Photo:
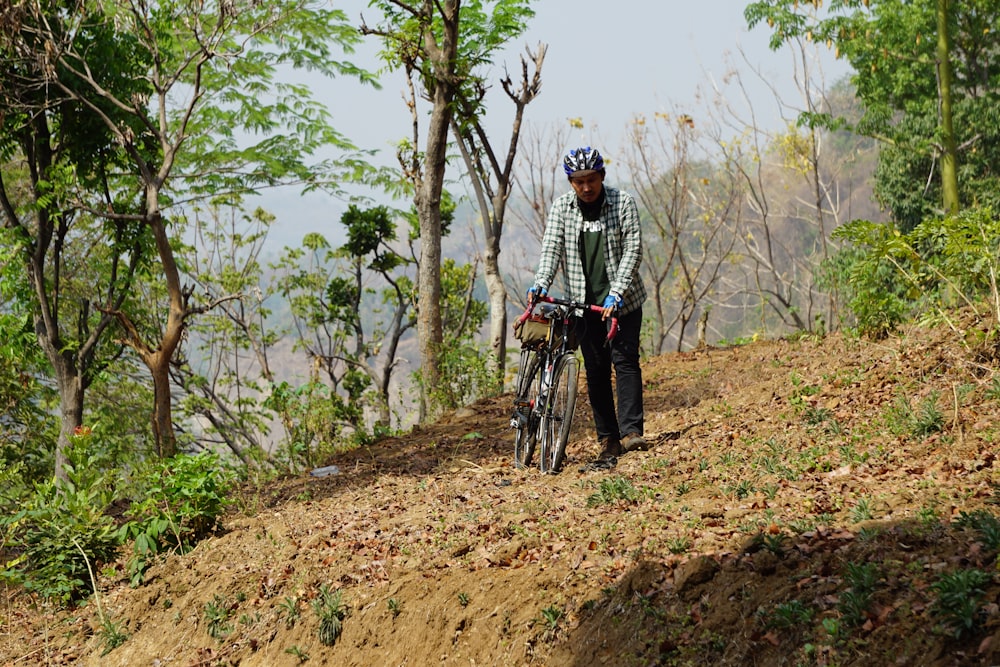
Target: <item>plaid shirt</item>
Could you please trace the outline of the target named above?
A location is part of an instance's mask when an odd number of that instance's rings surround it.
[[[604,224],[605,261],[611,292],[622,296],[621,314],[625,315],[639,308],[647,296],[639,271],[642,255],[641,229],[637,206],[630,194],[605,185],[605,199],[599,220]],[[551,286],[561,259],[565,259],[566,275],[570,299],[583,302],[586,297],[586,281],[581,256],[581,233],[583,218],[575,192],[569,192],[556,199],[549,211],[542,243],[541,257],[534,283],[548,290]]]

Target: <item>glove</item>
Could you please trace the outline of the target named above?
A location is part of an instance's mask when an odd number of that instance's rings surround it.
[[[622,297],[614,293],[609,293],[604,302],[602,308],[605,310],[611,309],[614,311],[618,311],[620,309],[622,301]]]
[[[536,298],[543,297],[547,295],[547,289],[538,285],[534,285],[527,290],[527,298],[529,302],[534,302]]]

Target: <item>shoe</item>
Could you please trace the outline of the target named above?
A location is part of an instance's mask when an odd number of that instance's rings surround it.
[[[614,468],[617,464],[617,457],[613,456],[603,456],[578,468],[580,472],[592,472],[609,470]]]
[[[641,451],[645,451],[649,450],[649,444],[640,433],[632,433],[625,437],[621,445],[625,452]]]
[[[602,447],[599,459],[610,458],[614,458],[625,453],[625,451],[622,447],[620,442],[617,438],[609,437],[599,439],[599,443]]]
[[[613,469],[617,464],[617,457],[625,453],[618,439],[610,437],[600,439],[599,444],[603,445],[601,452],[597,459],[588,463],[580,468],[580,472],[589,472]]]

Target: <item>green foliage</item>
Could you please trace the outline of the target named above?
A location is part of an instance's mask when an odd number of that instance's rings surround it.
[[[0,578],[22,584],[26,588],[60,604],[67,604],[81,599],[89,590],[89,562],[98,565],[113,561],[117,556],[120,543],[113,520],[104,513],[112,498],[111,477],[96,466],[96,459],[86,451],[86,442],[78,442],[68,451],[69,459],[66,468],[66,481],[60,483],[51,480],[38,484],[21,509],[13,514],[0,517],[0,526],[6,536],[6,548],[19,556],[6,564]]]
[[[320,622],[319,629],[319,638],[322,644],[333,647],[342,632],[342,625],[349,613],[349,609],[342,601],[342,590],[331,591],[327,584],[322,584],[319,589],[317,597],[313,599],[312,604],[313,610],[319,618]]]
[[[849,303],[861,332],[878,337],[890,332],[903,320],[928,308],[933,308],[947,320],[946,309],[961,305],[971,308],[981,321],[986,321],[976,304],[989,302],[991,312],[1000,312],[1000,292],[996,280],[1000,267],[999,245],[1000,221],[991,208],[973,208],[945,218],[927,220],[911,232],[903,234],[892,226],[860,220],[843,225],[834,232],[834,238],[848,241],[853,247],[843,251],[840,260],[844,265],[837,284],[849,293]],[[996,330],[992,328],[971,332],[960,341],[964,346],[989,351],[996,345]]]
[[[833,238],[847,240],[851,245],[841,249],[824,267],[830,280],[843,295],[861,333],[876,338],[884,338],[920,306],[921,293],[911,290],[900,267],[899,232],[891,226],[862,220],[856,220],[839,227],[833,234]]]
[[[765,618],[765,628],[792,629],[800,626],[809,625],[816,611],[796,598],[787,602],[778,604]]]
[[[944,417],[937,405],[939,397],[939,392],[934,391],[925,396],[916,407],[911,405],[909,397],[902,395],[897,396],[892,405],[886,411],[886,425],[891,432],[898,436],[907,436],[919,440],[926,438],[930,434],[940,432],[944,426]]]
[[[125,632],[120,623],[114,621],[107,617],[102,618],[98,635],[104,647],[101,653],[102,658],[116,648],[122,645],[128,639],[129,635]]]
[[[439,355],[440,382],[437,386],[428,388],[431,399],[444,408],[454,408],[469,404],[479,398],[492,394],[499,385],[493,366],[481,343],[477,342],[477,335],[488,315],[488,305],[474,296],[476,277],[474,264],[459,265],[452,259],[446,259],[442,264],[442,313],[444,336],[444,343]],[[418,383],[422,381],[418,370],[414,375]]]
[[[620,502],[637,503],[645,497],[646,493],[642,490],[635,488],[628,478],[620,476],[614,476],[600,480],[598,491],[587,498],[587,507],[594,507],[604,504],[609,504]]]
[[[192,548],[198,541],[212,532],[229,502],[227,495],[232,483],[233,475],[223,466],[217,454],[206,451],[195,455],[181,454],[170,459],[154,461],[134,480],[136,497],[127,513],[130,519],[120,530],[121,539],[133,540],[133,555],[129,565],[133,584],[140,583],[146,569],[155,555],[170,551],[186,552]]]
[[[866,113],[852,126],[857,132],[883,141],[875,181],[876,195],[904,231],[913,229],[942,206],[942,189],[938,168],[946,141],[941,120],[939,56],[936,52],[938,31],[936,2],[900,2],[896,0],[836,1],[817,11],[817,4],[795,0],[755,0],[743,12],[750,27],[765,21],[771,29],[771,48],[802,39],[828,45],[852,66],[852,80]],[[953,72],[950,87],[955,142],[968,148],[959,152],[959,183],[961,199],[970,205],[994,205],[998,199],[997,175],[1000,162],[1000,121],[995,102],[1000,74],[993,35],[1000,17],[1000,6],[990,0],[971,0],[950,5],[946,17],[950,51],[948,59]],[[832,129],[840,118],[801,117],[800,122],[821,122]]]
[[[352,436],[345,440],[342,435],[361,414],[361,403],[333,392],[326,384],[318,381],[310,381],[295,387],[286,382],[279,383],[272,388],[272,392],[264,404],[282,415],[286,431],[285,438],[277,455],[287,468],[294,471],[316,464],[340,448],[365,442],[368,434],[360,430],[351,430]]]
[[[389,598],[387,602],[388,609],[391,614],[394,618],[400,614],[402,610],[401,604],[398,599],[394,598]]]
[[[965,569],[943,574],[930,587],[938,594],[931,608],[932,612],[957,639],[964,635],[975,630],[981,622],[981,604],[985,594],[985,586],[994,579],[989,573],[975,569]]]
[[[958,527],[971,528],[977,532],[982,543],[988,550],[993,551],[1000,549],[1000,519],[986,510],[981,509],[968,513],[962,510],[955,522]]]
[[[873,562],[862,563],[848,562],[845,566],[843,574],[844,582],[848,588],[840,594],[838,608],[842,615],[843,622],[850,626],[862,625],[867,618],[872,602],[873,595],[881,574],[877,564]]]
[[[286,596],[283,601],[278,604],[279,614],[283,617],[285,627],[290,630],[300,618],[300,612],[297,598]]]
[[[545,629],[544,634],[547,639],[553,639],[558,632],[560,624],[565,615],[565,611],[561,608],[554,604],[542,609],[541,613],[542,619],[545,625]]]
[[[0,469],[5,464],[19,464],[23,480],[29,483],[39,482],[52,473],[55,442],[44,405],[52,399],[53,390],[40,380],[47,368],[34,331],[31,312],[33,297],[19,254],[23,246],[16,231],[8,228],[0,228],[0,416]],[[0,498],[0,511],[5,506]]]
[[[203,610],[204,619],[206,624],[206,631],[213,639],[222,640],[234,629],[229,621],[233,611],[234,607],[223,595],[216,594],[211,601],[206,603]]]

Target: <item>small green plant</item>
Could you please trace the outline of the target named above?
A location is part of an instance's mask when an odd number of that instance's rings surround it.
[[[228,492],[233,482],[233,476],[225,467],[217,454],[205,451],[195,455],[181,454],[169,459],[156,461],[134,481],[138,487],[134,494],[143,500],[133,503],[128,512],[130,520],[119,529],[119,538],[133,541],[133,556],[129,564],[133,586],[141,583],[145,571],[156,554],[170,551],[187,552],[200,540],[213,530],[229,502]]]
[[[549,640],[555,637],[559,629],[559,624],[564,615],[564,610],[554,605],[550,605],[542,610],[542,619],[545,625],[544,637]]]
[[[921,402],[913,416],[910,433],[913,437],[922,439],[933,433],[939,432],[943,429],[944,423],[944,417],[937,405],[939,396],[939,392],[933,391]]]
[[[747,479],[744,479],[735,484],[728,485],[723,489],[726,495],[732,496],[738,499],[744,499],[751,495],[755,490],[753,482]]]
[[[668,550],[673,554],[683,554],[690,550],[692,546],[692,541],[689,537],[683,536],[668,539],[666,545]]]
[[[978,627],[981,620],[981,603],[985,593],[985,586],[993,580],[989,573],[976,569],[968,569],[943,574],[931,587],[938,595],[932,606],[932,612],[957,639]]]
[[[843,637],[842,627],[839,619],[832,617],[827,617],[822,619],[822,627],[829,637],[831,641],[835,643],[840,641]]]
[[[1000,549],[1000,520],[987,510],[980,509],[969,513],[962,511],[955,523],[960,527],[973,529],[978,533],[981,543],[989,550],[995,550]]]
[[[886,423],[891,432],[895,435],[907,435],[913,438],[922,439],[933,433],[940,432],[944,426],[944,417],[937,405],[940,393],[934,390],[924,398],[916,408],[911,405],[909,397],[905,395],[899,395],[886,413]]]
[[[469,603],[470,600],[468,594],[464,592],[459,592],[457,596],[460,604],[462,607],[466,607]]]
[[[814,615],[814,609],[798,600],[791,600],[789,602],[778,604],[767,617],[765,623],[766,627],[781,629],[792,629],[801,625],[805,625],[810,623]]]
[[[123,630],[121,625],[113,621],[107,617],[103,617],[101,621],[100,629],[98,633],[103,645],[101,656],[105,656],[114,649],[122,645],[128,639],[129,635]]]
[[[292,655],[297,658],[299,664],[301,664],[308,661],[310,657],[309,654],[302,649],[298,645],[294,645],[284,650],[286,651],[284,653]]]
[[[1000,399],[1000,376],[993,377],[990,385],[985,392],[985,398],[992,400],[996,400]]]
[[[401,605],[399,601],[395,598],[389,598],[387,602],[388,608],[390,612],[394,618],[398,616],[401,612]]]
[[[297,598],[287,596],[278,604],[279,616],[284,619],[285,628],[292,628],[300,617],[300,611]]]
[[[343,622],[348,615],[349,610],[342,602],[342,590],[332,591],[327,584],[322,584],[319,589],[317,596],[311,601],[312,609],[320,619],[319,636],[321,643],[327,646],[333,646],[341,634]]]
[[[849,562],[845,565],[844,574],[844,581],[849,589],[841,593],[838,605],[844,623],[850,626],[857,626],[862,624],[867,618],[876,586],[881,575],[877,565],[873,562],[861,563]]]
[[[228,623],[232,611],[232,607],[226,598],[220,594],[216,594],[211,601],[206,603],[204,607],[204,617],[206,624],[206,631],[213,639],[222,640],[232,631],[232,626]]]
[[[684,495],[691,491],[691,487],[690,483],[685,480],[678,484],[675,490],[676,495],[679,497]]]
[[[801,518],[795,519],[788,523],[788,527],[795,533],[800,534],[814,530],[816,527],[816,523],[811,519],[807,517],[803,517]]]
[[[638,502],[643,496],[643,492],[633,486],[629,479],[621,476],[615,476],[610,478],[602,479],[596,492],[587,498],[587,507],[593,507],[604,504],[610,504],[623,501],[633,503]]]
[[[780,558],[785,556],[785,549],[788,537],[781,533],[759,532],[759,525],[755,524],[751,526],[746,526],[744,532],[754,533],[749,549],[751,551],[765,550]]]
[[[833,415],[832,411],[824,407],[806,406],[803,411],[803,418],[806,423],[811,426],[819,426],[832,419]]]
[[[872,501],[868,496],[863,496],[858,498],[855,504],[851,509],[851,515],[852,519],[855,523],[873,519],[874,517]]]

